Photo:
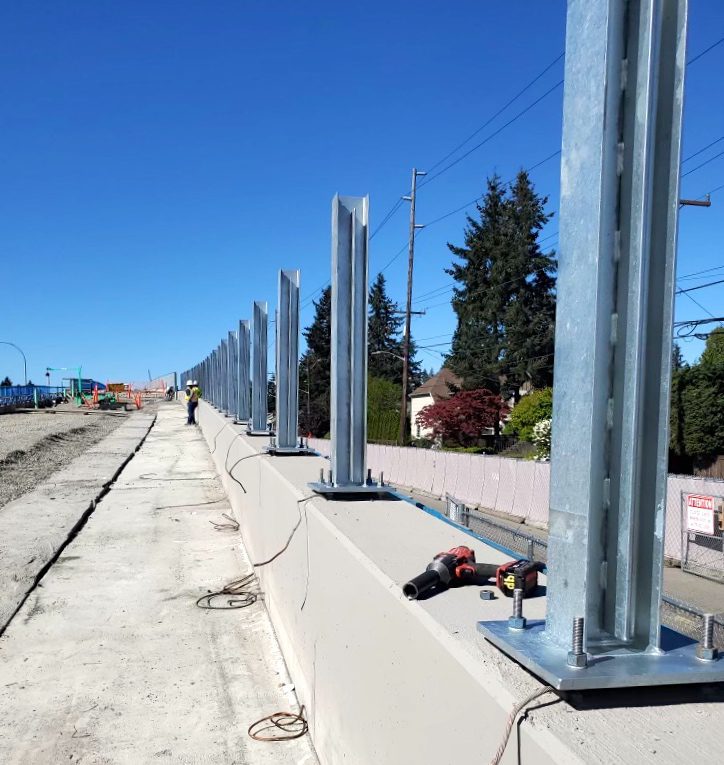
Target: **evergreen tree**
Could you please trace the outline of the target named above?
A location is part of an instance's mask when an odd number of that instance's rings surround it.
[[[4,376],[6,377],[0,382],[0,387],[11,387],[13,384],[11,380],[8,376]]]
[[[672,350],[672,371],[675,372],[683,368],[685,364],[682,352],[679,343],[674,342]]]
[[[388,380],[399,385],[402,378],[402,362],[401,358],[404,354],[404,343],[401,334],[404,323],[404,316],[400,306],[387,295],[385,277],[379,273],[370,289],[369,296],[368,343],[368,371],[371,377]],[[416,345],[412,337],[409,344],[409,391],[421,384],[421,372],[420,363],[416,358]]]
[[[557,264],[552,255],[543,253],[538,243],[539,232],[552,216],[544,212],[547,199],[536,194],[526,172],[521,170],[511,189],[507,191],[497,175],[488,179],[483,205],[478,205],[479,221],[468,216],[463,246],[447,245],[457,260],[447,271],[458,284],[453,291],[452,305],[458,320],[447,365],[463,378],[465,389],[488,388],[496,392],[516,391],[526,381],[540,388],[552,383],[555,298],[555,278],[551,275]]]
[[[684,418],[684,445],[687,454],[692,457],[698,465],[704,466],[717,456],[724,453],[724,328],[717,328],[709,335],[699,363],[687,371],[683,396]]]
[[[402,362],[400,358],[403,354],[403,344],[400,338],[400,333],[404,320],[398,305],[387,295],[385,277],[379,272],[369,291],[368,350],[368,372],[371,377],[387,380],[393,383],[399,384],[402,376]]]
[[[706,366],[712,366],[724,364],[724,327],[718,327],[711,332],[707,339],[705,349],[701,356],[700,363]]]
[[[552,385],[555,317],[555,278],[552,274],[558,264],[552,256],[542,252],[537,240],[540,232],[552,216],[544,211],[548,198],[537,196],[526,171],[518,173],[510,195],[511,241],[508,253],[510,279],[508,304],[504,319],[505,329],[505,347],[504,370],[507,380],[517,390],[522,383],[528,382],[537,388]]]
[[[464,245],[460,247],[448,243],[448,248],[459,261],[446,270],[458,284],[453,291],[452,306],[457,316],[457,325],[446,364],[463,379],[466,388],[474,389],[487,387],[496,392],[500,390],[501,361],[503,354],[503,319],[505,304],[500,289],[495,289],[494,284],[503,280],[499,273],[505,258],[504,246],[507,239],[506,203],[503,187],[497,175],[489,179],[483,205],[476,205],[480,216],[479,222],[467,215],[467,227],[464,233]]]
[[[303,331],[308,348],[300,360],[300,431],[305,434],[311,432],[314,436],[323,437],[330,431],[330,391],[331,325],[331,287],[326,287],[322,293],[318,302],[314,303],[315,315],[311,325]]]
[[[674,370],[672,374],[670,420],[670,451],[676,455],[693,459],[695,465],[705,466],[718,455],[724,453],[724,328],[710,333],[699,363],[690,367],[683,362],[678,346],[674,346]]]

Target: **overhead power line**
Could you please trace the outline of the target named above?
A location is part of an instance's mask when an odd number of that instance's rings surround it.
[[[724,283],[724,279],[719,280],[696,286],[685,289],[678,289],[675,294],[684,294],[693,291]]]
[[[722,151],[691,169],[686,172],[681,174],[682,178],[709,164],[720,157],[724,156],[724,151]]]
[[[487,137],[454,160],[437,172],[429,176],[424,182],[420,184],[419,188],[423,188],[449,170],[498,135],[504,130],[515,122],[563,85],[562,79],[500,127],[487,136]]]
[[[561,80],[479,143],[444,167],[438,172],[428,176],[417,188],[423,187],[459,163],[523,116],[563,84]],[[564,57],[564,53],[561,53],[466,139],[434,164],[432,168],[436,168],[448,159],[471,140],[512,105]],[[400,208],[402,200],[398,198],[370,236],[370,240],[386,225]],[[687,66],[697,61],[724,42],[724,36],[687,61]],[[481,196],[430,222],[426,226],[432,225],[465,209],[481,199]],[[329,285],[328,281],[303,298],[301,309],[310,306],[315,297]],[[386,270],[409,247],[407,242],[380,271]],[[528,168],[528,172],[562,153],[558,150],[540,162]],[[685,159],[687,161],[724,139],[723,137]],[[685,175],[697,170],[720,156],[719,154],[700,165],[688,171]],[[712,194],[724,188],[723,184],[706,193]]]
[[[724,37],[722,37],[698,54],[690,59],[687,63],[687,67],[692,64],[708,53],[719,45],[724,42]]]
[[[370,242],[374,238],[379,231],[385,226],[394,215],[401,206],[403,201],[402,198],[399,198],[388,212],[380,223],[371,234],[369,238]]]
[[[684,296],[686,297],[709,316],[713,318],[713,314],[687,292],[683,292]]]
[[[428,172],[431,172],[448,159],[489,125],[509,107],[525,93],[564,57],[565,52],[561,52],[558,56],[499,109],[479,127],[462,142],[435,163],[430,166]]]
[[[684,159],[683,159],[681,163],[682,165],[717,144],[724,140],[724,136],[721,136],[704,147],[695,152]]]
[[[724,269],[724,264],[712,267],[688,274],[683,275],[677,278],[677,281],[689,280],[695,278],[702,278],[702,275],[711,274],[711,272],[718,271]]]

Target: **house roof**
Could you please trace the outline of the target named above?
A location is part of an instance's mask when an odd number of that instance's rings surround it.
[[[411,393],[409,397],[431,396],[434,402],[448,398],[452,395],[449,385],[457,387],[461,387],[463,382],[462,379],[449,369],[444,366],[438,373],[430,378]]]

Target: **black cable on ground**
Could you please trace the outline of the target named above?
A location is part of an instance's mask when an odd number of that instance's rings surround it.
[[[248,729],[248,735],[257,741],[272,742],[293,740],[304,736],[308,731],[308,723],[304,716],[305,707],[301,706],[300,711],[296,713],[279,711],[264,717],[251,724]]]
[[[255,579],[255,574],[252,572],[239,579],[228,583],[221,590],[214,592],[209,592],[197,599],[196,606],[202,609],[209,610],[234,610],[244,608],[252,605],[256,602],[258,597],[257,593],[252,592],[243,588],[247,586]],[[227,596],[226,604],[219,604],[218,599]]]
[[[295,525],[290,533],[284,546],[276,553],[265,561],[251,563],[254,568],[265,566],[271,563],[283,554],[288,548],[294,536],[302,521],[302,511],[300,506],[299,509],[299,517]],[[296,501],[298,506],[307,501],[321,496],[317,494],[313,494]]]
[[[551,686],[545,686],[530,694],[513,708],[506,721],[505,727],[501,743],[490,761],[490,765],[499,765],[500,761],[504,755],[511,732],[517,716],[530,702],[543,695],[549,692],[555,692]]]
[[[217,447],[217,440],[222,431],[231,424],[227,422],[218,430],[213,439],[214,447],[210,450],[210,454],[214,453]]]
[[[265,455],[265,452],[258,452],[256,453],[239,458],[230,468],[227,468],[226,463],[226,457],[225,459],[224,468],[229,477],[237,483],[245,494],[248,492],[242,482],[233,475],[232,471],[239,463],[243,461],[251,458]],[[228,450],[227,452],[227,458],[228,456]]]
[[[174,505],[163,506],[159,506],[155,509],[172,509],[188,507],[195,507],[216,504],[223,502],[228,502],[228,497],[224,497],[217,500],[201,502],[197,503],[190,503]]]
[[[240,527],[240,523],[226,513],[222,513],[222,517],[226,519],[227,522],[210,520],[209,523],[217,530],[221,531],[226,530],[239,531]]]

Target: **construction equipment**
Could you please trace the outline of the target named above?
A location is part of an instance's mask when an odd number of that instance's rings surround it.
[[[545,564],[525,559],[509,561],[501,565],[476,562],[474,550],[462,546],[437,554],[423,573],[413,578],[403,586],[403,594],[409,599],[413,601],[436,587],[460,584],[485,584],[486,580],[493,579],[503,595],[511,598],[515,590],[520,590],[523,598],[531,596],[536,590],[538,583],[538,572],[543,570]]]
[[[408,599],[413,600],[418,598],[436,587],[454,584],[473,583],[496,577],[499,566],[495,564],[476,563],[474,550],[464,546],[459,546],[448,551],[437,554],[424,572],[407,582],[403,587],[403,593]]]
[[[538,572],[543,570],[544,563],[523,559],[505,563],[496,570],[496,583],[501,592],[508,597],[513,597],[514,590],[521,590],[523,598],[528,597],[535,592],[538,584]]]

